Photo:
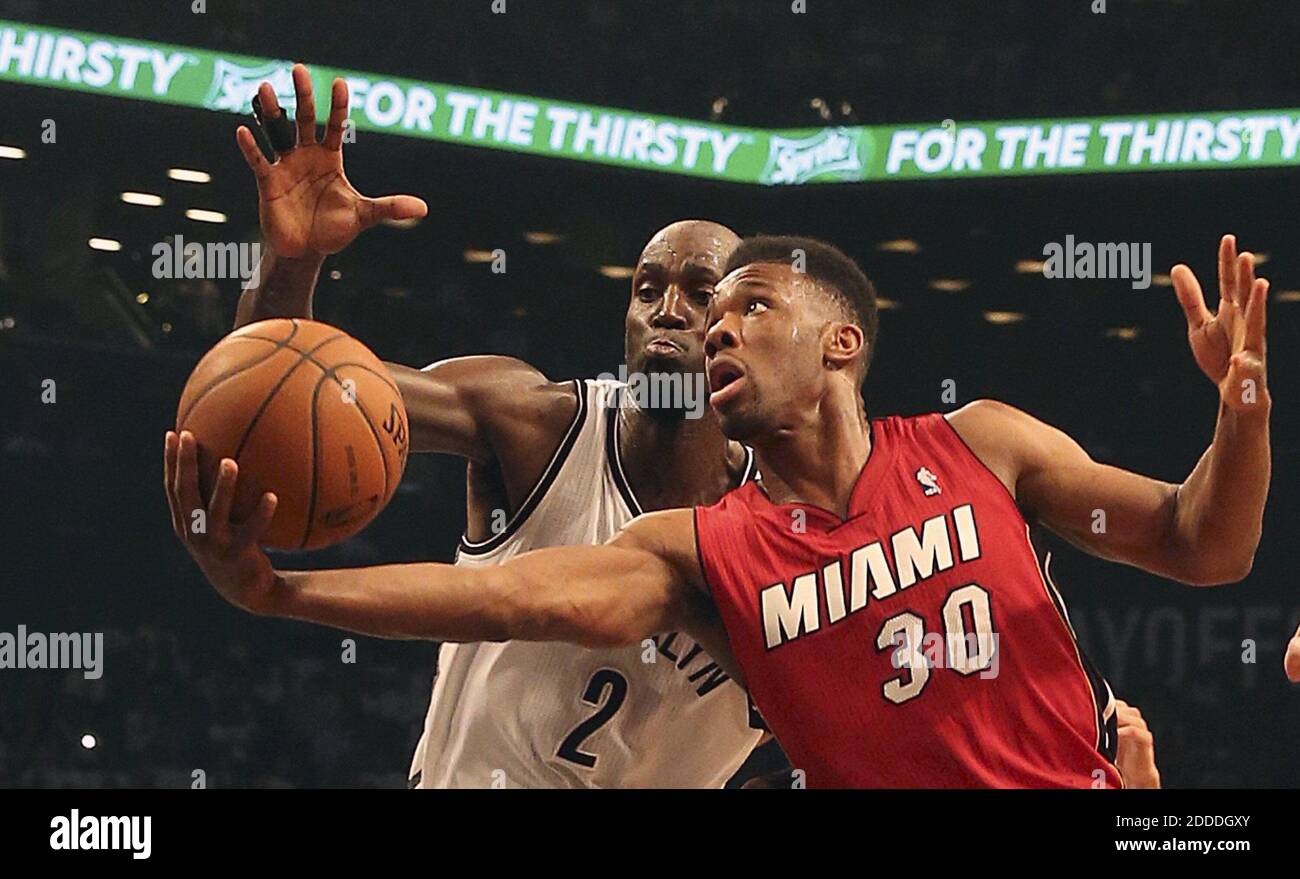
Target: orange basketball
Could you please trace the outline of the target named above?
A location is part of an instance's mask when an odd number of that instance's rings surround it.
[[[190,430],[197,440],[201,492],[208,499],[221,458],[234,458],[240,468],[231,519],[239,523],[252,513],[264,491],[278,495],[278,506],[261,543],[275,549],[318,549],[345,539],[365,527],[390,500],[403,473],[408,451],[407,417],[402,398],[388,370],[366,346],[335,327],[305,319],[273,319],[247,325],[226,336],[201,359],[186,384],[177,410],[177,430]]]

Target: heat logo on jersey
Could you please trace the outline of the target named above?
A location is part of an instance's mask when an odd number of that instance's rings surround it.
[[[770,650],[797,639],[814,633],[822,627],[819,594],[824,596],[827,613],[825,624],[829,627],[867,606],[868,594],[877,600],[886,599],[916,584],[954,567],[958,562],[969,562],[980,558],[981,552],[973,508],[969,503],[923,521],[919,535],[912,525],[892,533],[889,540],[894,562],[891,566],[881,541],[877,540],[853,550],[849,558],[849,596],[845,602],[843,558],[836,558],[822,567],[796,576],[789,587],[782,581],[761,590],[760,597],[766,648]],[[947,522],[950,518],[957,538],[956,559]]]

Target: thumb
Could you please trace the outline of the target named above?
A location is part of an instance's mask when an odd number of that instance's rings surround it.
[[[422,199],[408,195],[397,195],[378,198],[368,198],[363,201],[361,208],[361,218],[367,228],[385,220],[399,220],[423,217],[428,213],[428,206]]]

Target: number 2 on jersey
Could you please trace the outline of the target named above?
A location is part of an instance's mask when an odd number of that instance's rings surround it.
[[[627,679],[620,673],[611,669],[601,669],[593,674],[582,695],[582,702],[598,708],[596,712],[575,727],[561,743],[557,751],[557,756],[588,769],[595,768],[598,756],[580,749],[583,742],[611,720],[625,701],[628,689]]]

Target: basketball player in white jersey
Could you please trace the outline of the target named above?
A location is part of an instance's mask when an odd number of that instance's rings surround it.
[[[618,381],[552,382],[530,365],[509,357],[483,356],[446,360],[420,370],[387,363],[401,390],[409,415],[412,450],[460,455],[468,461],[467,528],[456,557],[459,565],[484,567],[543,546],[603,543],[640,512],[716,501],[753,472],[752,453],[724,437],[701,389],[694,418],[680,408],[639,408]],[[408,777],[417,787],[721,787],[763,736],[751,723],[747,694],[685,634],[665,633],[635,648],[589,650],[565,644],[525,642],[446,644],[441,647],[431,703]],[[235,326],[270,317],[310,317],[312,292],[325,255],[339,251],[364,229],[383,219],[423,216],[427,206],[411,195],[367,200],[343,176],[341,149],[348,97],[345,83],[335,80],[326,137],[318,144],[310,76],[299,64],[293,72],[297,101],[296,144],[274,96],[266,82],[259,89],[260,116],[278,154],[274,165],[267,163],[248,128],[240,127],[237,140],[257,180],[264,250],[258,285],[244,290]],[[638,260],[625,324],[628,374],[679,374],[684,382],[703,375],[704,312],[737,236],[714,222],[690,221],[673,224],[655,235]]]

